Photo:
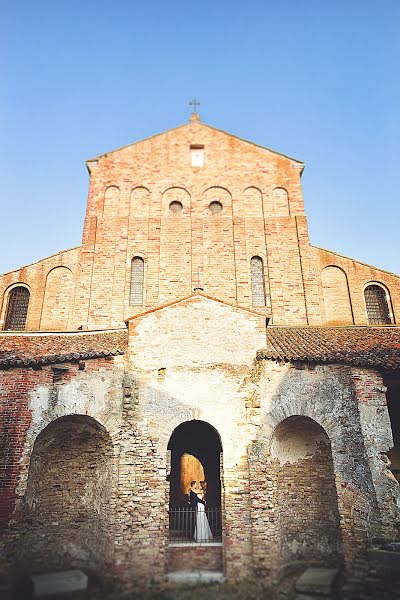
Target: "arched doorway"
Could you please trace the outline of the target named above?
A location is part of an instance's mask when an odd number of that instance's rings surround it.
[[[206,513],[212,533],[212,541],[221,541],[221,460],[222,446],[218,432],[210,425],[204,421],[194,420],[180,424],[173,432],[168,445],[168,449],[171,453],[170,492],[169,502],[170,520],[170,537],[172,541],[177,540],[194,541],[195,516],[189,505],[189,489],[191,481],[206,482]]]
[[[280,423],[274,431],[271,446],[271,457],[274,461],[276,498],[278,544],[282,568],[290,567],[297,563],[310,563],[328,565],[340,563],[342,553],[342,543],[336,486],[330,441],[324,429],[312,419],[304,416],[291,416]]]
[[[18,517],[20,533],[16,554],[18,571],[32,573],[73,568],[79,568],[102,579],[105,573],[111,574],[113,546],[110,534],[110,503],[112,487],[112,443],[108,433],[96,420],[87,416],[71,415],[58,418],[43,429],[36,439],[32,450],[26,491]]]

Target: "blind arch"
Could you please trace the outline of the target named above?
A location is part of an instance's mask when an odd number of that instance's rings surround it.
[[[20,330],[25,330],[30,294],[29,290],[25,287],[21,285],[13,288],[9,293],[6,313],[4,330],[22,331]]]
[[[368,321],[369,325],[380,324],[391,324],[392,322],[388,300],[388,292],[381,286],[377,284],[368,284],[364,290],[364,295]]]
[[[136,256],[132,258],[131,265],[131,275],[130,298],[130,305],[135,306],[142,306],[144,297],[144,261],[142,257]]]
[[[262,307],[266,306],[266,294],[265,290],[264,267],[262,258],[258,256],[253,256],[250,261],[251,279],[252,306],[257,307]]]

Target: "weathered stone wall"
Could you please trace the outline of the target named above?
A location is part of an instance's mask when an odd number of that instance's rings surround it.
[[[113,522],[114,507],[116,500],[116,473],[118,453],[119,419],[122,409],[122,373],[117,359],[92,359],[86,362],[72,362],[33,368],[19,368],[0,371],[0,417],[2,448],[1,466],[2,494],[0,501],[2,525],[9,528],[3,536],[3,558],[0,570],[15,578],[27,571],[45,570],[45,566],[57,569],[70,565],[85,564],[88,571],[95,571],[101,576],[104,565],[112,562],[111,535],[115,536],[115,525],[108,530],[108,524]]]
[[[2,476],[7,481],[4,524],[10,521],[4,540],[8,555],[7,569],[17,568],[13,549],[28,539],[33,563],[39,570],[43,547],[40,531],[59,539],[60,554],[54,553],[54,567],[66,565],[71,556],[85,569],[97,571],[107,562],[107,573],[126,590],[151,585],[164,586],[168,562],[168,523],[170,455],[167,447],[174,430],[183,423],[198,420],[210,424],[218,433],[222,444],[221,480],[223,540],[222,557],[224,572],[231,583],[256,577],[271,582],[293,563],[311,560],[326,564],[343,559],[348,568],[373,538],[393,538],[400,487],[388,477],[384,462],[379,458],[392,444],[383,388],[377,372],[338,365],[310,366],[255,359],[256,350],[265,344],[265,317],[199,295],[130,320],[128,355],[112,359],[88,359],[84,364],[64,362],[65,371],[44,364],[41,369],[23,368],[2,371],[2,414],[9,426]],[[64,420],[77,419],[83,419],[72,435],[56,427]],[[82,516],[83,542],[78,531],[66,533],[76,520],[73,514]],[[87,481],[82,500],[72,493],[83,481]],[[293,429],[281,429],[292,417],[302,418]],[[54,473],[60,462],[64,474],[55,482]],[[56,498],[67,507],[65,515],[59,513]],[[89,433],[86,429],[87,417],[97,423]],[[72,490],[65,498],[57,484],[63,482],[62,490]],[[50,434],[57,430],[58,447]]]
[[[103,428],[92,418],[80,415],[70,415],[52,421],[37,437],[31,454],[27,488],[22,501],[14,518],[18,523],[18,536],[11,546],[16,560],[14,566],[17,572],[42,572],[73,568],[82,568],[98,577],[108,572],[113,563],[112,519],[110,502],[112,490],[113,452],[111,439]]]
[[[352,368],[351,372],[352,384],[358,404],[364,449],[372,479],[375,487],[382,529],[382,537],[395,539],[400,537],[400,507],[399,484],[389,469],[389,462],[387,458],[387,453],[393,446],[393,441],[389,414],[387,407],[386,388],[383,382],[382,376],[373,370]]]
[[[283,568],[288,564],[291,568],[296,562],[305,563],[340,564],[342,551],[337,495],[330,442],[324,430],[314,421],[306,417],[292,416],[281,422],[274,432],[271,445],[271,453],[274,480],[276,481],[276,508],[280,541],[280,554]]]
[[[185,571],[196,570],[216,571],[220,573],[223,569],[222,558],[222,548],[218,546],[207,545],[199,546],[190,546],[186,545],[181,547],[171,546],[168,549],[168,572],[187,570]]]
[[[254,434],[254,426],[246,417],[246,399],[254,392],[251,385],[249,391],[245,382],[252,372],[256,347],[265,340],[265,319],[256,313],[241,310],[199,295],[131,320],[129,324],[130,340],[128,358],[132,375],[138,387],[138,437],[145,436],[151,440],[157,440],[151,454],[159,473],[150,475],[154,480],[153,500],[159,498],[158,489],[165,489],[164,506],[169,504],[168,484],[165,480],[167,464],[167,448],[171,435],[177,426],[193,419],[204,421],[214,427],[220,435],[223,452],[222,494],[224,550],[224,569],[232,580],[249,577],[251,573],[250,503],[247,458],[247,446]],[[155,526],[161,519],[157,512],[153,517]],[[153,559],[160,549],[152,547]],[[145,510],[142,503],[139,510]]]
[[[359,406],[359,392],[353,384],[352,370],[344,366],[302,366],[280,365],[266,362],[265,373],[259,380],[257,397],[261,398],[258,435],[249,448],[249,465],[250,469],[252,540],[255,571],[262,576],[278,577],[282,561],[277,555],[277,549],[280,545],[279,504],[281,481],[269,451],[274,429],[287,418],[296,415],[310,418],[323,427],[329,439],[332,450],[333,466],[340,522],[343,554],[346,565],[350,567],[354,558],[376,537],[394,535],[385,528],[382,510],[388,510],[386,521],[398,523],[399,488],[391,488],[392,498],[384,498],[388,480],[382,469],[376,477],[372,474],[369,455],[378,456],[391,446],[388,439],[387,412],[379,390],[369,388],[371,399],[379,400],[379,411],[375,411],[374,417],[375,439],[370,438],[371,448],[366,452],[364,434],[364,425]],[[302,494],[305,481],[302,477],[297,483],[294,494]],[[263,523],[268,523],[268,536],[263,528]],[[360,386],[368,394],[368,386]],[[309,508],[304,504],[303,508],[306,512]],[[253,406],[258,401],[253,397]],[[358,373],[369,373],[362,370]]]

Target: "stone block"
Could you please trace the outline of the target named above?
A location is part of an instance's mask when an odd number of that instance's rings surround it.
[[[338,569],[318,567],[309,567],[296,582],[296,592],[307,595],[314,596],[324,596],[328,597],[332,592],[338,573]]]
[[[80,570],[68,570],[66,571],[62,571],[37,575],[33,575],[31,578],[33,585],[33,597],[38,598],[51,595],[62,594],[79,591],[87,589],[88,583],[88,576]]]
[[[392,551],[375,548],[368,550],[368,557],[370,562],[373,562],[376,567],[385,570],[389,570],[400,574],[400,551]]]

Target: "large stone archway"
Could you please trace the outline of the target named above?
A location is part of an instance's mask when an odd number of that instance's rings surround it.
[[[283,420],[276,428],[273,434],[271,444],[271,456],[274,473],[275,500],[277,524],[277,537],[281,567],[285,568],[298,563],[313,563],[325,565],[339,564],[342,559],[342,539],[336,487],[330,440],[324,429],[313,419],[303,416],[292,416]]]
[[[220,437],[215,428],[203,421],[194,420],[182,423],[172,433],[168,446],[171,453],[170,498],[170,506],[185,506],[188,502],[188,492],[190,481],[194,479],[200,481],[200,476],[207,481],[207,501],[210,506],[221,506],[220,458],[222,450]]]
[[[112,465],[113,451],[111,439],[103,426],[90,416],[70,415],[58,418],[45,427],[35,440],[31,456],[26,492],[16,515],[16,526],[19,533],[13,560],[17,572],[35,573],[72,568],[79,568],[102,579],[112,563],[113,546],[109,531],[111,518],[110,503],[112,488]]]
[[[204,421],[194,420],[182,423],[173,431],[168,445],[171,461],[169,504],[169,540],[167,568],[169,572],[187,570],[222,571],[222,522],[221,499],[221,459],[222,447],[219,434],[211,425]],[[189,506],[189,487],[191,481],[206,482],[205,504],[204,511],[207,525],[200,526],[201,518],[198,514],[198,509]],[[210,531],[205,535],[201,531],[205,526]]]

